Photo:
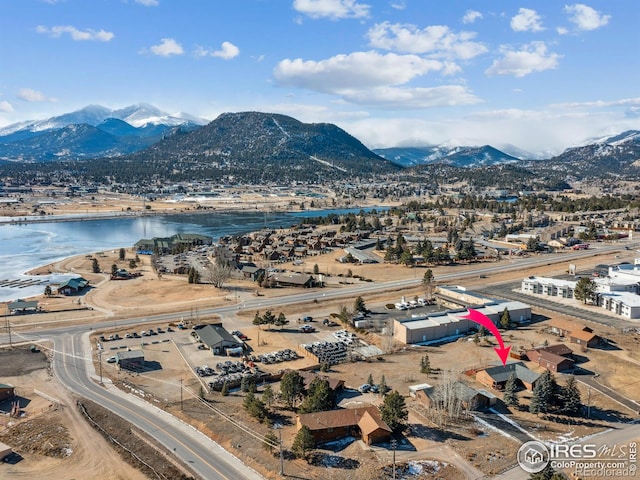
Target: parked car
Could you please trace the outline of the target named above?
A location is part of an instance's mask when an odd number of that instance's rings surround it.
[[[116,357],[114,356],[112,356],[107,359],[107,363],[116,363]]]
[[[313,320],[314,319],[310,316],[304,316],[302,319],[302,321],[306,323],[307,322],[312,322]]]
[[[242,340],[247,340],[248,338],[247,336],[240,331],[235,330],[235,331],[230,332],[237,337]]]
[[[370,391],[371,389],[371,385],[367,383],[362,385],[357,389],[362,393],[366,393]]]
[[[313,327],[309,325],[304,325],[300,327],[300,331],[304,333],[310,333],[315,331],[314,327]]]

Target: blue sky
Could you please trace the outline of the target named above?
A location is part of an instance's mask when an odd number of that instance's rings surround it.
[[[543,0],[524,2],[505,0],[0,0],[0,127],[22,120],[46,118],[97,103],[114,109],[141,102],[150,103],[170,113],[185,112],[211,120],[221,113],[253,110],[287,114],[305,122],[334,122],[371,148],[435,144],[496,145],[511,144],[530,151],[555,153],[589,139],[640,127],[640,70],[637,59],[639,13],[632,0],[601,0],[578,3]]]

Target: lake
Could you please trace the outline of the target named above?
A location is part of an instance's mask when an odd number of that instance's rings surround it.
[[[72,256],[132,246],[142,238],[166,237],[179,233],[196,233],[211,236],[216,240],[222,236],[241,234],[267,227],[272,228],[289,227],[300,222],[303,218],[334,213],[340,214],[360,211],[360,209],[342,209],[338,210],[306,211],[287,213],[239,212],[218,212],[191,214],[167,215],[88,220],[74,220],[0,225],[0,301],[8,301],[43,294],[45,284],[63,281],[72,275],[54,275],[37,277],[39,284],[29,285],[27,280],[35,280],[23,272]],[[6,284],[13,281],[13,285]]]

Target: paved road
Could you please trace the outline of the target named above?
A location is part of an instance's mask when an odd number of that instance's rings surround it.
[[[65,326],[56,328],[42,328],[20,336],[29,341],[47,338],[53,339],[57,351],[54,357],[54,370],[64,384],[74,392],[92,400],[133,423],[139,428],[154,437],[170,451],[175,451],[176,456],[189,464],[194,471],[204,479],[260,478],[256,473],[250,470],[216,444],[194,429],[183,424],[164,412],[116,389],[99,387],[89,376],[92,367],[86,335],[88,326]],[[390,282],[355,285],[337,290],[328,289],[307,291],[284,298],[258,298],[244,302],[240,305],[211,308],[198,311],[203,315],[217,314],[224,317],[241,309],[257,309],[326,299],[349,298],[364,294],[412,287],[421,283],[421,277]],[[525,271],[529,267],[547,263],[565,262],[591,256],[593,252],[579,251],[560,255],[536,256],[503,261],[488,265],[481,264],[471,272],[454,272],[437,276],[439,283],[467,276],[484,275],[511,270]],[[189,316],[192,312],[180,312],[123,320],[113,320],[92,324],[92,328],[99,329],[108,327],[137,325],[142,323],[176,321]],[[621,249],[620,245],[609,245],[599,248],[600,253]],[[0,342],[7,343],[7,335],[2,335]]]
[[[569,305],[554,301],[554,297],[545,295],[525,295],[516,291],[521,287],[521,282],[511,282],[478,289],[475,290],[490,297],[497,297],[509,300],[515,300],[524,302],[539,310],[544,310],[561,314],[566,316],[620,329],[631,327],[638,327],[638,323],[626,320],[622,317],[614,317],[610,315],[580,308],[579,306]]]
[[[612,448],[615,444],[618,448],[623,445],[628,446],[630,442],[634,442],[640,446],[640,424],[619,424],[616,427],[599,434],[577,442],[572,442],[572,444],[593,444],[599,449],[605,446]],[[529,474],[525,473],[518,465],[504,473],[494,478],[501,480],[521,480],[529,478]],[[566,469],[565,473],[569,474],[573,473]]]
[[[577,381],[589,386],[595,390],[601,393],[617,402],[627,408],[634,413],[634,417],[640,413],[640,404],[633,400],[623,396],[614,390],[601,384],[594,376],[586,375],[580,375],[575,377]]]
[[[53,364],[55,374],[65,386],[77,394],[99,404],[125,419],[154,438],[201,478],[208,480],[234,480],[239,478],[257,480],[263,478],[206,436],[195,429],[156,407],[112,386],[103,387],[98,384],[94,375],[92,380],[88,375],[93,369],[90,353],[86,349],[89,339],[78,334],[70,336],[58,337],[54,339],[56,351]]]

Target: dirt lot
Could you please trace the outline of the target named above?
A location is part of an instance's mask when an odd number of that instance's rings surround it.
[[[450,423],[445,431],[438,427],[427,411],[407,395],[409,385],[423,383],[438,384],[446,370],[473,386],[481,388],[473,379],[462,374],[465,370],[496,361],[495,354],[490,346],[477,346],[465,339],[441,346],[407,348],[365,361],[334,366],[328,375],[345,380],[348,388],[345,405],[378,404],[382,399],[378,396],[369,394],[361,395],[355,391],[371,374],[377,383],[384,375],[387,385],[405,394],[410,411],[410,430],[405,439],[405,447],[397,452],[397,462],[455,459],[457,464],[449,460],[449,469],[453,479],[460,475],[459,467],[470,466],[486,474],[494,474],[514,464],[518,442],[469,419]],[[221,357],[212,357],[210,352],[199,350],[186,332],[165,334],[159,344],[145,346],[145,357],[158,368],[143,374],[130,374],[118,371],[110,365],[104,365],[104,373],[141,394],[148,400],[191,421],[245,461],[266,474],[278,470],[278,458],[261,455],[262,445],[258,440],[250,438],[234,424],[240,423],[263,435],[268,432],[268,427],[247,417],[242,406],[243,394],[235,390],[227,398],[217,393],[205,394],[211,403],[206,406],[185,396],[184,411],[179,410],[179,380],[196,396],[200,390],[200,380],[193,372],[193,365],[214,364]],[[558,441],[585,436],[607,428],[607,424],[599,420],[585,421],[554,421],[529,414],[527,409],[532,393],[523,391],[519,394],[523,409],[504,410],[505,414],[541,439]],[[366,478],[371,478],[390,461],[390,447],[365,447],[358,441],[348,446],[342,445],[328,449],[320,449],[321,463],[336,462],[340,456],[369,466]],[[257,353],[283,348],[295,348],[298,342],[309,337],[298,333],[260,330],[261,346],[257,346],[257,330],[246,330],[250,337],[249,343]],[[514,350],[547,341],[553,344],[558,339],[544,332],[547,320],[539,316],[532,325],[513,330],[503,336]],[[631,412],[621,411],[619,405],[601,394],[592,391],[589,400],[593,413],[620,412],[608,416],[612,422],[630,418]],[[295,432],[295,416],[280,405],[274,408],[274,422],[282,427],[284,446],[291,446]],[[604,365],[610,366],[612,352],[592,350],[583,355],[589,360],[584,365],[597,371]],[[301,461],[288,459],[286,468],[294,475],[317,477],[322,471]],[[310,362],[305,359],[274,365],[260,365],[265,371],[308,366]],[[420,373],[420,360],[425,354],[429,356],[432,368],[439,372],[429,376]],[[333,478],[353,478],[354,472],[337,469]],[[115,351],[127,341],[105,343],[106,352]],[[329,335],[332,329],[326,328],[317,333],[316,339]],[[587,388],[580,386],[583,402],[587,397]],[[265,459],[262,466],[252,463],[260,457]],[[561,376],[557,376],[561,385],[566,380]],[[542,371],[539,367],[529,365],[532,369]],[[632,376],[640,374],[633,369]]]
[[[0,463],[0,478],[24,479],[43,478],[57,479],[96,478],[111,480],[141,480],[148,477],[123,460],[112,448],[110,443],[89,426],[76,407],[75,401],[48,372],[46,356],[43,352],[35,354],[24,348],[0,349],[0,375],[2,382],[15,386],[23,415],[19,418],[12,418],[6,415],[0,416],[0,441],[7,444],[23,458],[15,464]],[[5,401],[0,406],[5,413],[10,407],[10,401]],[[116,426],[119,419],[111,419]]]

